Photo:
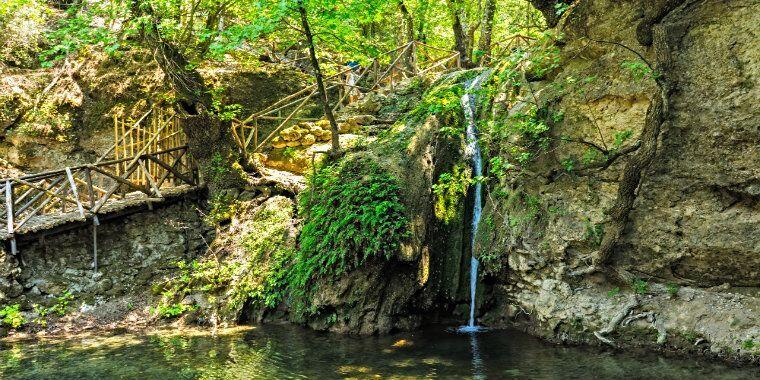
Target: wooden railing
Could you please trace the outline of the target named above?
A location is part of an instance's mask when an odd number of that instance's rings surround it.
[[[332,111],[351,103],[356,97],[351,95],[360,93],[364,94],[387,88],[393,90],[396,84],[407,78],[461,67],[459,53],[430,46],[420,42],[414,41],[382,54],[369,65],[357,68],[344,68],[337,73],[324,78],[326,92],[338,91],[338,96]],[[316,121],[316,118],[304,118],[298,116],[317,94],[317,85],[313,84],[302,89],[241,120],[235,119],[232,126],[233,136],[240,149],[245,152],[259,152],[283,129],[292,123],[306,121]],[[264,121],[277,122],[276,126],[263,138],[259,137],[260,123]]]
[[[161,199],[164,189],[185,185],[193,186],[197,185],[197,177],[191,160],[188,156],[186,145],[157,152],[140,154],[136,156],[104,161],[94,164],[78,166],[29,175],[17,178],[8,178],[0,180],[0,192],[4,200],[0,206],[0,215],[4,216],[0,222],[0,228],[4,229],[11,238],[30,224],[44,223],[52,218],[64,216],[84,220],[89,217],[95,217],[108,202],[127,198],[146,197],[150,199]],[[145,178],[145,184],[138,179]]]

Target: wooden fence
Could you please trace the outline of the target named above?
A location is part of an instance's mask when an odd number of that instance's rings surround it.
[[[0,192],[5,200],[0,207],[0,214],[5,216],[0,223],[0,228],[4,228],[11,237],[30,223],[44,223],[48,221],[44,217],[59,217],[74,213],[72,217],[84,220],[89,216],[95,216],[109,201],[128,198],[136,192],[145,195],[151,199],[159,199],[163,197],[161,190],[182,185],[196,186],[197,180],[191,160],[187,157],[187,146],[181,146],[157,152],[143,153],[135,156],[103,161],[99,163],[61,169],[15,178],[4,179],[0,185]],[[149,167],[157,167],[161,169],[151,171]],[[141,183],[137,178],[144,178],[146,183]]]
[[[332,111],[334,111],[356,99],[352,94],[374,92],[386,88],[394,89],[396,84],[407,78],[461,67],[459,53],[433,47],[420,42],[415,41],[382,54],[369,65],[357,68],[343,67],[338,73],[323,78],[327,92],[338,91],[338,96]],[[319,120],[315,118],[298,117],[301,112],[317,94],[317,85],[313,84],[304,88],[297,92],[281,99],[262,110],[257,112],[242,120],[237,119],[233,120],[233,136],[240,149],[245,152],[258,152],[284,128],[298,122]],[[274,121],[278,123],[270,133],[262,139],[259,133],[261,121]]]

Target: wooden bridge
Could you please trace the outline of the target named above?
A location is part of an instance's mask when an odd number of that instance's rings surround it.
[[[174,115],[154,107],[135,121],[114,117],[114,145],[92,164],[71,167],[18,177],[0,180],[0,194],[4,199],[0,206],[0,240],[9,241],[12,253],[17,253],[16,236],[41,231],[48,231],[72,222],[92,220],[95,245],[95,257],[97,257],[97,235],[98,215],[136,206],[147,205],[162,201],[167,197],[181,194],[194,190],[198,184],[197,170],[188,154],[185,138]]]
[[[414,41],[382,54],[367,65],[356,68],[342,66],[337,73],[323,78],[327,92],[338,92],[333,111],[353,102],[360,95],[389,89],[392,91],[398,83],[405,79],[461,67],[460,53],[434,47],[417,41]],[[313,84],[302,89],[241,120],[237,119],[233,120],[233,135],[240,149],[245,152],[260,152],[281,130],[294,123],[305,121],[316,121],[320,119],[299,117],[310,100],[318,96],[317,84]],[[264,138],[260,137],[260,124],[265,121],[278,123]]]
[[[155,107],[135,120],[114,115],[113,124],[114,145],[93,163],[18,177],[0,179],[0,240],[10,242],[11,252],[15,255],[17,251],[16,236],[39,232],[45,233],[75,222],[93,221],[94,265],[97,270],[97,234],[98,216],[130,207],[148,205],[195,190],[199,184],[198,174],[186,145],[186,137],[180,128],[178,118],[171,112]],[[356,96],[395,87],[401,80],[461,66],[458,53],[432,47],[419,42],[412,42],[381,55],[369,65],[358,68],[346,68],[324,79],[328,91],[338,92],[334,110],[351,102]],[[289,123],[316,119],[299,118],[299,114],[307,103],[317,94],[316,83],[280,100],[243,120],[233,121],[233,134],[239,147],[246,152],[258,152]],[[266,120],[277,122],[277,126],[263,139],[259,139],[259,122]]]

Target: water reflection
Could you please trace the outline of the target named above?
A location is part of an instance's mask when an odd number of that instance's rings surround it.
[[[473,379],[479,380],[488,378],[487,377],[484,370],[483,360],[481,357],[478,341],[478,332],[470,332],[470,341],[472,356],[472,367]]]
[[[432,378],[453,379],[615,379],[619,378],[658,379],[707,378],[724,379],[760,378],[758,369],[735,369],[712,363],[660,358],[656,356],[638,357],[612,354],[593,350],[552,346],[516,331],[485,331],[465,334],[439,328],[387,337],[347,337],[313,332],[290,326],[268,326],[256,328],[222,331],[217,338],[191,331],[98,337],[75,337],[64,340],[51,340],[28,342],[0,342],[0,379],[9,379],[306,379],[377,378],[400,379]]]

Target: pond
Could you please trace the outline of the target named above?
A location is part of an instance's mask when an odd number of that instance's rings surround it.
[[[476,379],[683,379],[687,378],[736,379],[760,378],[760,368],[731,368],[721,364],[695,360],[665,358],[654,355],[637,355],[615,354],[594,349],[555,346],[514,330],[497,330],[465,334],[441,327],[383,337],[351,337],[315,332],[296,327],[279,325],[221,330],[216,338],[201,330],[169,330],[136,334],[128,333],[106,336],[75,336],[59,339],[0,341],[0,379],[302,379],[381,378],[404,379],[430,378],[449,379],[469,378]]]

